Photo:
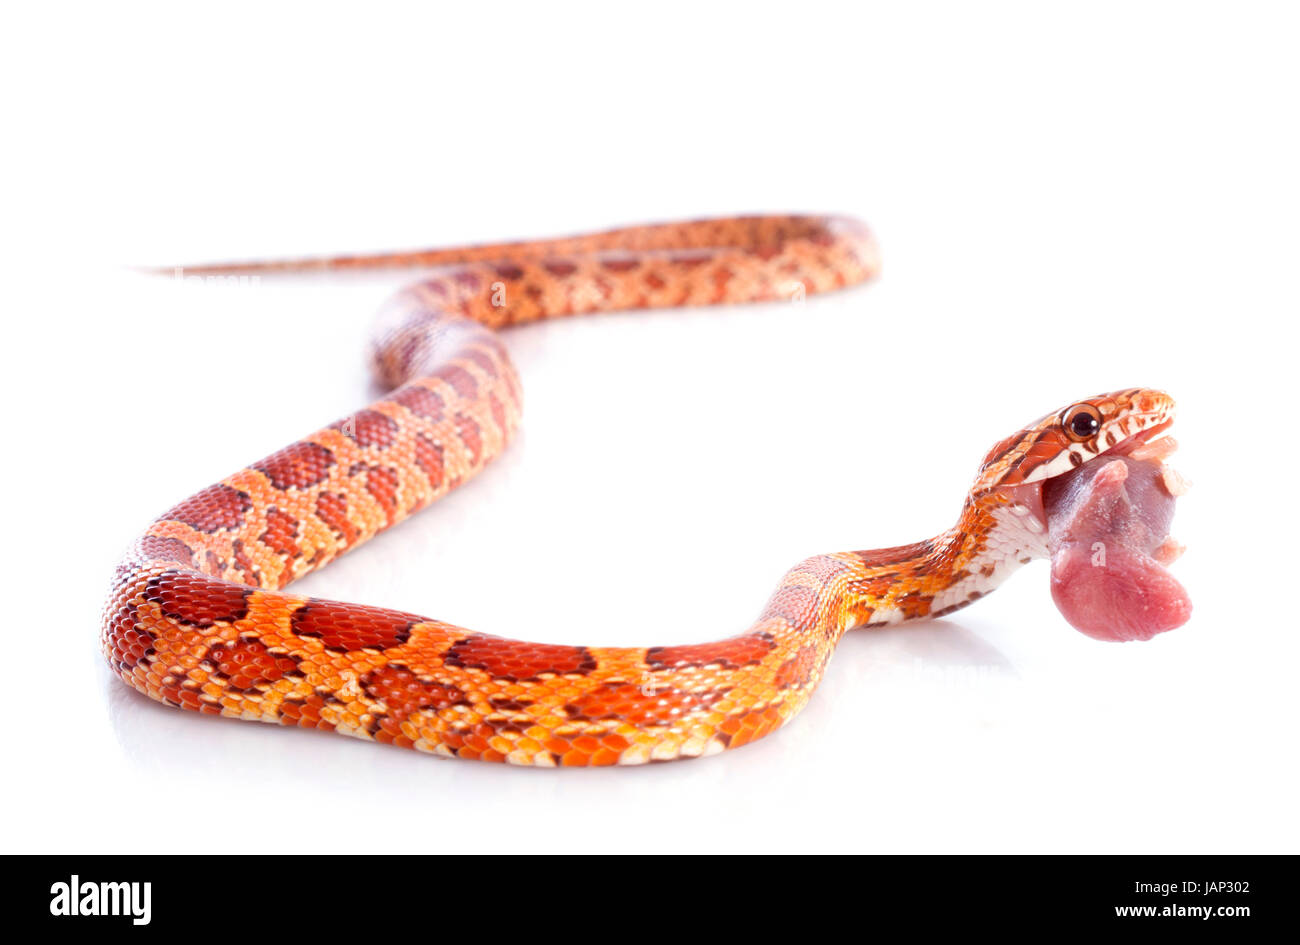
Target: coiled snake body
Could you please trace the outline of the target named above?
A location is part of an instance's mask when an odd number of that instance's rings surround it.
[[[993,448],[954,528],[933,539],[895,548],[817,555],[791,567],[749,630],[716,642],[625,648],[542,644],[495,637],[396,610],[293,596],[282,588],[466,482],[505,448],[519,425],[521,386],[495,328],[557,316],[609,310],[772,300],[844,287],[870,278],[879,267],[875,244],[861,224],[837,217],[750,217],[639,227],[568,239],[320,261],[209,267],[224,272],[391,266],[435,267],[432,277],[399,293],[384,309],[373,354],[378,375],[394,389],[387,396],[200,491],[155,519],[120,562],[104,612],[101,644],[113,671],[154,700],[205,713],[328,730],[453,757],[547,766],[631,764],[705,755],[746,744],[779,728],[806,704],[844,631],[948,613],[987,592],[1021,563],[1047,554],[1035,483],[1069,469],[1124,436],[1164,423],[1172,405],[1158,392],[1133,389],[1092,400],[1105,426],[1092,444],[1070,439],[1053,413]]]

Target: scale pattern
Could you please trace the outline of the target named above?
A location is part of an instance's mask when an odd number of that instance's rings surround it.
[[[972,492],[958,526],[936,539],[896,548],[815,556],[792,567],[750,629],[717,642],[632,648],[538,644],[486,635],[418,615],[375,607],[294,596],[281,589],[466,482],[502,451],[519,428],[520,382],[495,329],[549,317],[621,309],[771,300],[839,288],[869,279],[879,268],[875,244],[860,223],[838,217],[749,217],[636,227],[567,239],[377,256],[189,268],[187,272],[231,273],[397,266],[432,268],[432,276],[396,295],[381,311],[373,354],[376,372],[392,389],[385,397],[198,492],[158,517],[132,545],[117,568],[102,620],[102,650],[122,680],[153,699],[198,712],[326,730],[458,758],[547,766],[629,764],[705,755],[760,739],[790,719],[810,697],[845,630],[948,612],[978,597],[1020,562],[1043,552],[1041,539],[1002,512],[1010,500],[998,491]]]

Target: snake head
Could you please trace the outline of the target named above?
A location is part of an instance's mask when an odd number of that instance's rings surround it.
[[[1051,592],[1061,614],[1078,630],[1097,639],[1115,641],[1144,640],[1183,624],[1191,614],[1191,602],[1184,588],[1165,569],[1183,550],[1167,533],[1176,497],[1185,492],[1184,480],[1162,462],[1177,446],[1165,433],[1173,422],[1174,402],[1166,393],[1145,389],[1130,389],[1081,400],[1043,417],[993,447],[986,456],[970,498],[997,518],[1005,513],[1036,538],[1029,544],[1051,557]]]
[[[1134,388],[1100,395],[1075,402],[1044,416],[992,447],[982,462],[972,493],[977,496],[1045,480],[1074,470],[1110,451],[1124,451],[1163,434],[1172,422],[1176,405],[1170,395],[1158,390]]]

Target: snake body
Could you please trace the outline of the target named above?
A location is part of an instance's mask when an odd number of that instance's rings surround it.
[[[785,216],[736,218],[636,227],[565,239],[317,261],[225,265],[206,269],[226,273],[392,266],[429,267],[432,276],[398,293],[382,310],[373,355],[377,375],[392,389],[385,397],[182,500],[150,524],[117,565],[102,622],[102,648],[114,672],[139,692],[170,705],[210,714],[325,730],[457,758],[546,766],[632,764],[706,755],[745,744],[776,730],[805,706],[845,631],[949,613],[988,592],[1018,566],[1047,552],[1035,482],[1069,469],[1106,447],[1103,436],[1082,445],[1063,433],[1053,413],[993,447],[954,527],[933,539],[898,547],[811,556],[789,569],[752,627],[715,642],[629,648],[541,644],[483,634],[410,613],[292,595],[283,588],[468,481],[507,446],[520,424],[520,383],[496,329],[550,317],[610,310],[773,300],[835,289],[868,280],[879,268],[875,245],[866,228],[847,218]],[[1093,399],[1109,439],[1163,423],[1173,406],[1160,393],[1133,389]]]

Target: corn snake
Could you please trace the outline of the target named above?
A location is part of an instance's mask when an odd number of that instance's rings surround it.
[[[990,450],[954,528],[932,539],[900,547],[813,556],[790,568],[752,628],[717,642],[628,648],[539,644],[481,634],[409,613],[290,595],[281,589],[466,482],[504,449],[520,425],[520,380],[495,329],[551,317],[622,309],[764,301],[833,290],[870,279],[879,268],[875,242],[862,225],[840,217],[739,217],[629,228],[574,238],[395,254],[192,268],[186,271],[233,273],[392,267],[431,268],[431,277],[398,293],[381,309],[372,356],[376,374],[392,392],[358,412],[301,439],[177,504],[152,523],[119,563],[103,616],[102,646],[111,667],[126,683],[155,700],[200,712],[326,730],[453,757],[546,766],[632,764],[712,754],[763,737],[793,717],[811,696],[840,637],[848,630],[947,614],[987,593],[1024,562],[1049,554],[1040,485],[1125,441],[1166,427],[1173,404],[1163,393],[1138,388],[1090,399],[1098,426],[1081,442],[1062,427],[1062,411],[1047,415]]]

